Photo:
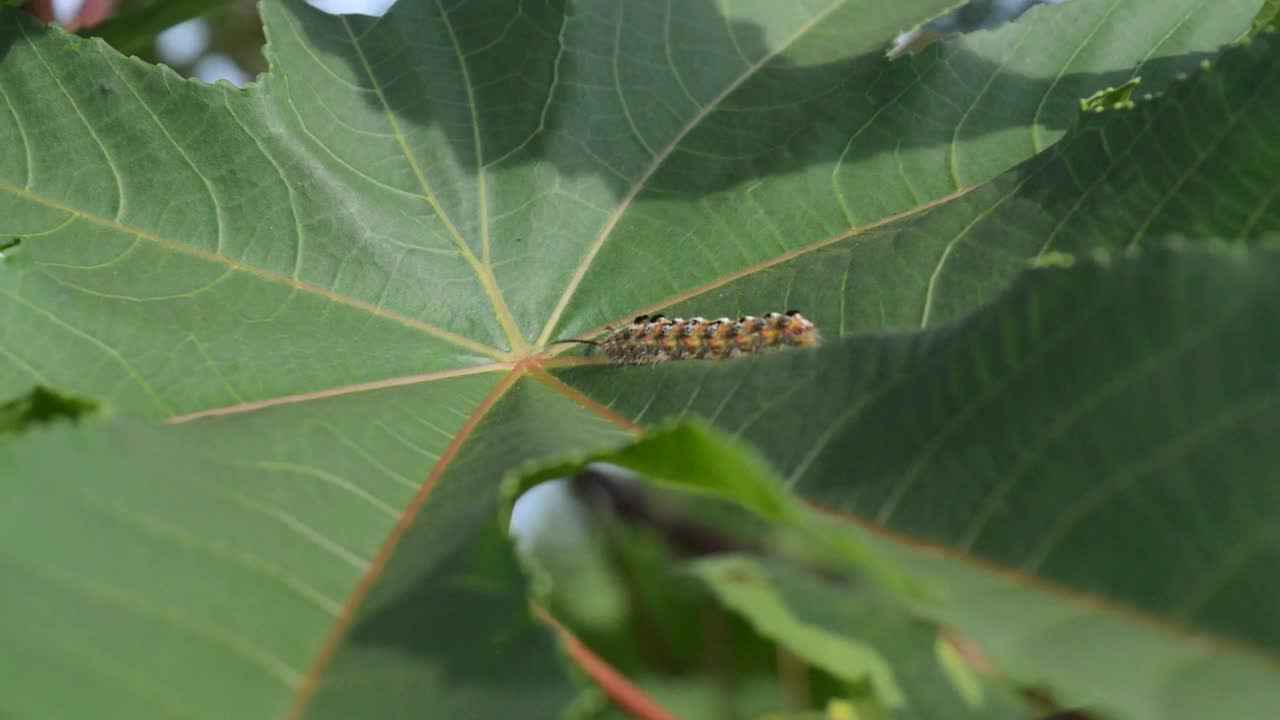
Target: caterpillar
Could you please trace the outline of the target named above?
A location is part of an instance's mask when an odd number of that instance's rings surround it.
[[[580,343],[599,347],[612,364],[625,365],[649,364],[670,360],[693,359],[723,359],[757,354],[784,347],[815,346],[819,341],[818,333],[813,323],[794,309],[784,313],[770,312],[761,317],[744,316],[735,321],[722,317],[711,321],[701,317],[669,319],[662,315],[640,315],[626,326],[613,330],[600,340],[561,340],[556,343]]]

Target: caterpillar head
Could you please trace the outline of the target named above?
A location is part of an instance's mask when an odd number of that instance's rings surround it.
[[[783,340],[786,345],[805,346],[817,345],[819,339],[814,323],[795,310],[788,310],[784,316],[785,320],[781,327]]]

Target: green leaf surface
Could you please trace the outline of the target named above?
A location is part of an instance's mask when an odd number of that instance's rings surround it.
[[[866,570],[868,554],[915,575],[924,591],[905,596],[919,611],[972,635],[1015,679],[1049,683],[1067,702],[1100,705],[1126,718],[1266,717],[1279,702],[1280,624],[1270,605],[1256,600],[1280,592],[1275,572],[1280,497],[1274,492],[1275,444],[1266,440],[1280,421],[1280,338],[1271,322],[1280,308],[1280,252],[1150,249],[1138,256],[1062,263],[1031,271],[994,305],[963,320],[926,333],[851,339],[816,352],[779,354],[751,364],[743,376],[727,378],[688,362],[652,370],[648,384],[688,383],[709,399],[687,402],[686,414],[737,419],[736,434],[770,448],[792,485],[808,498],[848,513],[859,531],[796,505],[778,514],[774,500],[780,488],[770,475],[734,473],[740,501],[765,515],[789,518]],[[648,474],[658,481],[719,492],[727,478],[707,475],[705,459],[728,452],[725,441],[696,428],[679,428],[649,437],[622,451],[588,456]],[[786,377],[787,391],[769,396],[737,390],[763,386]],[[782,452],[770,439],[780,436],[804,439]],[[843,531],[861,549],[831,539]]]
[[[4,558],[21,591],[0,597],[6,617],[47,617],[15,637],[44,664],[0,650],[0,667],[20,672],[22,693],[0,696],[0,712],[40,717],[50,701],[130,718],[161,705],[177,716],[350,716],[360,708],[412,716],[547,716],[569,696],[552,645],[527,623],[523,594],[495,527],[498,478],[523,461],[618,441],[624,429],[688,408],[734,423],[763,417],[791,387],[785,377],[743,386],[766,362],[650,372],[600,368],[545,374],[546,343],[660,306],[730,314],[802,303],[832,337],[958,318],[998,294],[1026,260],[1045,248],[1068,251],[1182,231],[1248,239],[1275,225],[1263,196],[1275,164],[1253,140],[1267,127],[1274,53],[1264,41],[1132,116],[1100,115],[1058,150],[1007,176],[999,173],[1051,145],[1076,121],[1078,99],[1141,74],[1144,91],[1162,90],[1248,26],[1260,0],[1076,0],[891,64],[883,55],[890,36],[955,6],[954,0],[718,4],[710,2],[398,3],[384,19],[327,16],[296,0],[262,3],[271,72],[247,89],[193,82],[6,10],[0,12],[0,236],[23,240],[0,264],[0,399],[40,386],[99,400],[126,416],[180,423],[165,430],[126,424],[43,432],[5,446]],[[793,471],[820,414],[752,422],[771,460]],[[1045,178],[1069,175],[1088,152],[1127,161],[1088,165],[1131,195],[1016,185],[1035,166]],[[1223,212],[1196,212],[1210,201],[1197,177],[1237,181]],[[842,475],[813,462],[801,486],[816,495]],[[1090,213],[1053,234],[1052,217],[1077,201]],[[1144,224],[1120,213],[1122,201],[1152,209]],[[1248,159],[1230,178],[1216,157]],[[491,671],[488,661],[505,646],[511,663]],[[519,677],[525,666],[539,670],[526,693]],[[1008,194],[1019,213],[994,212]]]
[[[1137,69],[1154,90],[1236,35],[1257,9],[1257,0],[1216,3],[1079,0],[1034,12],[998,31],[959,38],[922,57],[890,64],[882,55],[888,36],[953,6],[950,0],[883,5],[858,2],[759,4],[727,17],[707,2],[681,3],[678,16],[665,5],[594,3],[566,12],[548,4],[466,3],[443,15],[434,3],[402,2],[384,19],[327,16],[294,1],[263,5],[272,71],[254,88],[209,87],[117,55],[100,43],[46,31],[12,12],[0,28],[0,144],[16,150],[0,157],[0,232],[32,237],[32,272],[0,274],[4,305],[4,395],[36,382],[106,399],[137,413],[165,416],[378,380],[475,366],[684,295],[979,183],[1053,141],[1073,121],[1077,98],[1124,81]],[[894,278],[905,274],[898,262],[880,261],[867,269]],[[704,313],[739,311],[706,297]],[[872,328],[916,319],[876,315]],[[931,260],[906,260],[909,275]],[[745,307],[774,300],[761,291]]]
[[[1172,236],[1218,238],[1250,244],[1280,230],[1280,214],[1273,197],[1280,180],[1280,159],[1270,129],[1280,125],[1280,105],[1273,100],[1280,89],[1280,44],[1270,34],[1225,54],[1211,70],[1203,70],[1158,98],[1148,98],[1132,110],[1085,114],[1070,134],[1050,150],[951,202],[865,232],[842,233],[797,256],[782,256],[751,274],[730,279],[691,299],[663,308],[669,315],[694,315],[704,306],[748,310],[753,306],[802,308],[829,337],[880,328],[925,327],[960,316],[1002,291],[1031,259],[1055,252],[1078,253],[1140,246]],[[651,396],[646,392],[635,405],[642,406]],[[649,411],[661,416],[662,404]]]
[[[423,486],[423,458],[439,457],[465,420],[461,411],[493,385],[488,377],[467,377],[424,386],[297,404],[205,423],[156,428],[126,421],[34,431],[0,449],[0,564],[7,580],[0,611],[22,622],[6,623],[7,652],[0,653],[0,673],[25,690],[0,696],[0,710],[14,717],[292,717],[308,699],[307,717],[419,717],[504,716],[521,712],[553,718],[573,694],[548,632],[530,619],[522,578],[495,517],[491,478],[531,454],[568,447],[550,433],[512,445],[509,424],[541,412],[549,430],[583,412],[534,383],[509,388],[484,421],[467,434],[468,442],[485,450],[461,458]],[[617,431],[587,417],[576,422],[585,442],[618,436]],[[322,677],[313,667],[319,657],[327,661]],[[331,632],[344,629],[341,646]]]

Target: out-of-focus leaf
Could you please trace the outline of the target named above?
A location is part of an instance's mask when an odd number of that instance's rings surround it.
[[[680,540],[689,539],[673,526],[653,525],[668,508],[665,502],[650,508],[655,514],[646,522],[634,515],[620,516],[624,505],[672,499],[629,497],[612,504],[599,486],[574,479],[575,494],[583,500],[595,529],[591,549],[575,548],[566,553],[579,559],[586,554],[606,557],[611,592],[625,597],[625,611],[613,626],[573,621],[582,616],[580,607],[592,600],[566,597],[598,589],[598,583],[565,572],[560,559],[546,558],[537,565],[548,570],[543,598],[549,607],[570,610],[563,617],[581,639],[677,718],[751,717],[795,707],[809,707],[833,695],[847,693],[848,687],[825,675],[809,674],[802,683],[789,684],[780,669],[779,651],[772,639],[759,635],[748,623],[722,607],[702,582],[686,573],[680,559],[692,550]],[[614,709],[605,711],[606,718],[626,715]],[[730,514],[741,519],[752,519],[739,510]],[[543,483],[532,490],[536,492],[556,483]],[[642,490],[628,482],[628,490]]]
[[[167,28],[227,7],[237,0],[125,0],[109,20],[97,26],[85,28],[80,31],[82,35],[100,37],[123,54],[136,55],[145,51],[154,43],[156,35]]]
[[[1256,33],[1270,27],[1275,27],[1280,26],[1280,0],[1265,0],[1253,22],[1251,30]]]
[[[838,586],[776,560],[763,560],[742,556],[725,556],[696,562],[691,569],[714,590],[726,606],[748,617],[761,632],[827,672],[853,682],[870,677],[890,717],[924,720],[943,717],[954,718],[1025,720],[1029,711],[1008,689],[982,679],[972,668],[946,662],[943,654],[949,646],[942,645],[936,627],[908,615],[904,608],[867,586]]]
[[[612,573],[603,535],[589,512],[575,500],[567,483],[561,481],[544,483],[522,498],[513,510],[508,524],[520,555],[534,578],[534,597],[559,620],[576,630],[587,629],[606,631],[620,627],[626,612],[626,594]]]

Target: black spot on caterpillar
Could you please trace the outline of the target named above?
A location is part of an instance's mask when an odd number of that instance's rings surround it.
[[[819,338],[814,324],[794,309],[784,313],[770,312],[761,317],[744,316],[735,321],[728,318],[709,320],[701,317],[669,319],[661,315],[641,315],[624,327],[613,330],[600,340],[560,340],[556,343],[580,343],[599,347],[611,363],[631,365],[686,359],[722,359],[759,354],[779,348],[813,346],[818,344]]]

